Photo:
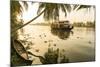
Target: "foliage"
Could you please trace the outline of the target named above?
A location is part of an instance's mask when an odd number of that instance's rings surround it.
[[[80,22],[74,22],[73,25],[77,27],[95,27],[95,22],[93,22],[87,21],[86,23]]]
[[[37,13],[38,15],[41,11],[41,10],[45,9],[44,14],[44,19],[47,20],[51,20],[51,19],[55,20],[59,20],[59,14],[60,10],[63,10],[61,11],[65,13],[65,16],[67,16],[67,11],[70,12],[71,10],[71,5],[67,4],[63,4],[51,3],[39,3],[39,7]]]
[[[76,4],[74,5],[73,6],[73,10],[75,10],[86,9],[93,7],[95,6],[87,5],[82,5]]]
[[[59,12],[60,12],[60,10],[65,13],[65,16],[67,16],[67,12],[71,12],[71,10],[72,9],[70,4],[58,4],[58,3],[43,3],[41,2],[39,3],[39,8],[38,7],[37,16],[28,22],[20,26],[21,26],[14,30],[17,31],[19,29],[23,28],[24,26],[28,25],[30,23],[39,17],[39,16],[42,15],[42,13],[44,13],[44,18],[45,20],[51,20],[51,19],[53,20],[56,21],[56,20],[59,21]],[[20,1],[16,1],[15,2],[13,0],[11,1],[11,5],[12,7],[11,8],[12,13],[15,13],[14,15],[16,15],[17,16],[17,14],[20,14],[22,12],[22,7],[21,4],[19,3]],[[74,5],[74,9],[80,10],[79,9],[83,9],[83,8],[90,8],[91,6],[87,6],[87,5]],[[27,9],[28,8],[27,1],[21,1],[24,4],[24,6]],[[17,27],[13,25],[17,25],[13,23],[12,27]],[[43,11],[43,9],[45,10]],[[14,2],[12,3],[12,2]],[[14,12],[14,11],[16,11]],[[17,14],[16,13],[17,12]],[[33,3],[33,2],[32,3]],[[42,12],[41,11],[42,11]],[[13,15],[12,15],[13,16]],[[13,18],[14,19],[14,18]],[[16,18],[15,18],[16,19]],[[12,29],[12,28],[11,28]],[[12,31],[12,30],[11,31]]]
[[[13,32],[12,34],[13,29],[14,30],[18,27],[24,24],[23,23],[22,20],[24,19],[18,18],[18,17],[22,15],[23,11],[23,8],[19,1],[11,1],[11,7],[10,5],[11,9],[11,35],[14,33],[15,34],[14,37],[17,38],[18,34],[17,32]],[[27,10],[28,7],[27,2],[24,1],[22,2],[23,4],[26,8]]]
[[[44,13],[44,19],[47,20],[54,19],[55,20],[59,20],[59,13],[61,9],[65,14],[65,16],[67,16],[67,12],[70,12],[71,10],[71,5],[67,4],[63,4],[49,3],[41,3],[39,4],[39,8],[37,13],[38,15],[34,18],[25,24],[22,23],[18,17],[19,16],[21,16],[23,12],[23,8],[20,2],[18,1],[11,1],[11,34],[12,36],[12,33],[16,33],[15,34],[12,38],[17,39],[18,35],[18,32],[12,32],[14,30],[17,28],[18,28],[17,30],[22,28],[39,17],[39,16],[43,14],[42,13]],[[61,56],[63,57],[59,63],[58,61],[59,56],[60,58],[59,53],[60,55],[59,49],[55,50],[51,49],[53,48],[48,48],[48,50],[45,54],[44,57],[40,56],[33,55],[37,57],[38,57],[43,64],[47,64],[62,63],[68,63],[69,61],[68,57],[67,59],[66,56],[64,55]],[[13,47],[10,48],[12,48],[11,53],[11,63],[14,64],[18,63],[20,61],[22,60],[17,60],[20,58],[16,56],[18,55],[17,54],[13,49]],[[22,1],[22,2],[24,6],[24,8],[26,8],[27,10],[28,6],[28,5],[26,1]],[[88,7],[84,7],[82,4],[78,9],[78,10],[83,8],[87,8]],[[42,12],[41,11],[44,9],[44,11]],[[17,27],[22,26],[20,28]]]

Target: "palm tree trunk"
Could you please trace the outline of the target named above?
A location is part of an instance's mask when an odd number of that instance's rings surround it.
[[[43,14],[45,10],[42,11],[42,12],[32,19],[26,23],[12,31],[11,32],[13,36],[15,32],[20,29],[27,25],[36,19],[41,15]]]

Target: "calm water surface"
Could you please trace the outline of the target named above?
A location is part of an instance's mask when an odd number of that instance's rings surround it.
[[[43,56],[44,54],[48,49],[48,47],[53,47],[51,48],[55,49],[59,48],[61,51],[64,50],[64,54],[69,58],[70,62],[74,62],[87,61],[94,61],[95,59],[95,30],[92,28],[77,27],[73,29],[73,30],[69,32],[70,31],[58,30],[51,30],[50,26],[45,26],[33,25],[29,25],[24,28],[24,33],[22,34],[18,33],[20,34],[20,39],[22,39],[23,41],[23,39],[28,41],[31,42],[31,46],[30,44],[29,47],[28,51],[30,51],[35,54],[38,55]],[[38,58],[34,57],[31,57],[36,59],[34,61],[33,64],[41,64],[41,63]],[[24,45],[25,47],[28,45]]]

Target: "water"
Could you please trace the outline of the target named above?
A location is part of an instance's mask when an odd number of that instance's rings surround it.
[[[28,46],[26,45],[24,45],[24,47],[28,47],[28,49],[27,50],[32,52],[33,53],[37,55],[43,56],[44,54],[48,49],[48,47],[53,47],[51,48],[55,49],[59,48],[61,52],[62,51],[63,51],[65,55],[69,58],[70,62],[74,62],[89,61],[94,61],[95,59],[95,32],[94,28],[77,27],[75,27],[72,31],[68,32],[70,31],[58,30],[51,30],[50,26],[46,26],[34,25],[29,25],[25,27],[24,28],[24,34],[20,34],[20,37],[18,37],[22,40],[26,40],[32,44]],[[33,64],[41,64],[41,63],[38,58],[32,56],[32,59],[35,58]]]

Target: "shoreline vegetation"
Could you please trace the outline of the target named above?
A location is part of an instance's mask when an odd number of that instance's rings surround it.
[[[75,22],[71,24],[75,27],[90,27],[95,28],[95,21],[93,22],[87,21],[86,23],[82,22]],[[45,26],[49,26],[53,23],[36,23],[34,24],[28,24],[31,25],[38,25]]]
[[[19,31],[22,34],[24,34],[24,29],[22,28],[28,25],[35,25],[46,26],[50,26],[51,24],[51,22],[45,23],[43,23],[45,22],[41,23],[42,21],[38,22],[40,23],[33,24],[31,23],[33,22],[43,14],[44,14],[43,17],[44,20],[47,21],[51,21],[49,20],[55,21],[59,21],[61,14],[60,16],[60,11],[62,11],[65,15],[66,18],[67,16],[67,14],[74,10],[77,11],[81,9],[89,9],[93,8],[94,11],[95,7],[96,6],[90,5],[81,5],[75,4],[77,5],[65,4],[49,3],[42,2],[38,2],[39,8],[38,6],[37,15],[31,19],[27,22],[25,20],[25,24],[23,23],[24,19],[20,19],[23,18],[24,14],[24,11],[27,11],[30,6],[28,2],[26,1],[17,1],[11,0],[10,6],[11,14],[11,20],[10,18],[11,23],[11,45],[10,43],[11,47],[11,59],[10,57],[11,61],[10,60],[11,64],[11,67],[22,65],[24,66],[25,65],[30,65],[32,64],[28,64],[28,61],[21,58],[21,57],[18,53],[13,46],[13,44],[16,45],[15,43],[12,43],[13,40],[19,40],[19,35],[20,37]],[[45,60],[44,58],[43,60],[43,57],[39,56],[36,56],[41,60],[42,64],[47,64],[62,63],[68,63],[70,62],[70,58],[68,56],[68,59],[66,54],[63,54],[66,51],[64,50],[60,50],[60,48],[54,50],[54,49],[49,47],[47,51],[44,55]],[[87,22],[87,24],[84,24],[84,22],[80,23],[82,22],[74,22],[73,24],[74,26],[83,27],[91,27],[95,28],[95,22]],[[53,29],[52,33],[58,33],[57,35],[61,36],[59,37],[63,39],[64,38],[63,35],[60,34],[64,34],[68,36],[65,37],[69,38],[68,37],[70,33],[68,31],[68,33],[64,31],[65,32],[60,31],[62,33],[59,33],[59,31],[55,31]],[[29,45],[33,46],[31,45],[33,44],[28,44],[29,42],[28,40],[27,47],[25,48],[26,50],[30,49]],[[34,2],[31,2],[31,4],[34,4]],[[58,61],[60,57],[60,62],[58,62]],[[39,52],[39,50],[35,50],[38,52]],[[32,14],[34,15],[34,11]],[[21,49],[20,47],[17,49]],[[25,39],[24,37],[23,41]],[[46,40],[45,43],[47,43]],[[57,44],[53,45],[56,46],[56,45]],[[73,9],[72,7],[73,5]],[[32,9],[34,9],[33,7]],[[35,42],[34,40],[33,42]],[[61,52],[62,54],[60,54]]]

